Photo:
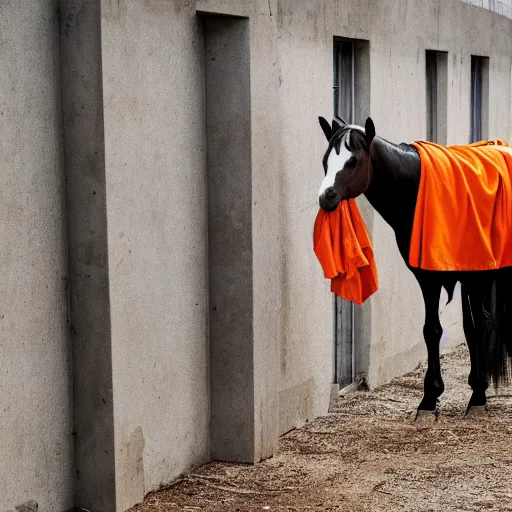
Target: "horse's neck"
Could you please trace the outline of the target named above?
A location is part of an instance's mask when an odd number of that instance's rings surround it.
[[[421,171],[419,155],[411,146],[405,144],[397,145],[388,142],[377,136],[372,142],[370,151],[372,168],[372,179],[369,187],[365,194],[370,203],[374,208],[394,230],[398,241],[404,245],[404,250],[408,247],[412,226]]]

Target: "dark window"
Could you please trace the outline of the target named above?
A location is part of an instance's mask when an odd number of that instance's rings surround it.
[[[426,55],[426,126],[426,139],[441,144],[446,144],[447,134],[447,58],[448,54],[444,52],[426,50]]]
[[[334,85],[334,109],[335,115],[341,118],[350,124],[354,122],[355,86],[355,41],[335,41],[335,62]]]
[[[488,79],[489,59],[485,57],[471,56],[471,86],[470,91],[471,97],[470,102],[471,106],[470,115],[471,122],[470,131],[470,142],[476,142],[484,139],[488,137]]]
[[[370,92],[369,41],[345,39],[335,39],[334,44],[334,74],[333,78],[334,94],[334,114],[350,124],[364,124],[364,121],[369,114]]]

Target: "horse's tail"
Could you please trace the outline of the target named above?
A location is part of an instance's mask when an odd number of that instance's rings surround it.
[[[487,371],[488,375],[492,380],[495,388],[502,383],[507,383],[511,381],[512,356],[512,269],[508,268],[498,271],[494,281],[490,298],[488,316],[486,312],[487,334]]]

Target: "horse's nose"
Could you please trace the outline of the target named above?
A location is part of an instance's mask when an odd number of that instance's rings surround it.
[[[330,187],[325,190],[326,199],[330,201],[336,201],[338,197],[334,187]]]
[[[339,202],[339,198],[336,192],[333,187],[328,187],[319,197],[319,207],[328,212],[335,210]]]

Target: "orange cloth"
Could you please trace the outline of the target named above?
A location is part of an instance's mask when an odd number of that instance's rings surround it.
[[[512,265],[512,149],[499,140],[478,142],[470,145],[446,147],[422,141],[412,144],[419,151],[421,162],[421,176],[410,247],[409,262],[411,266],[429,270],[488,270]]]
[[[342,200],[335,211],[330,213],[320,210],[317,215],[314,228],[314,250],[323,269],[325,277],[331,280],[331,291],[342,298],[361,304],[378,289],[377,273],[372,246],[364,222],[354,199]]]

